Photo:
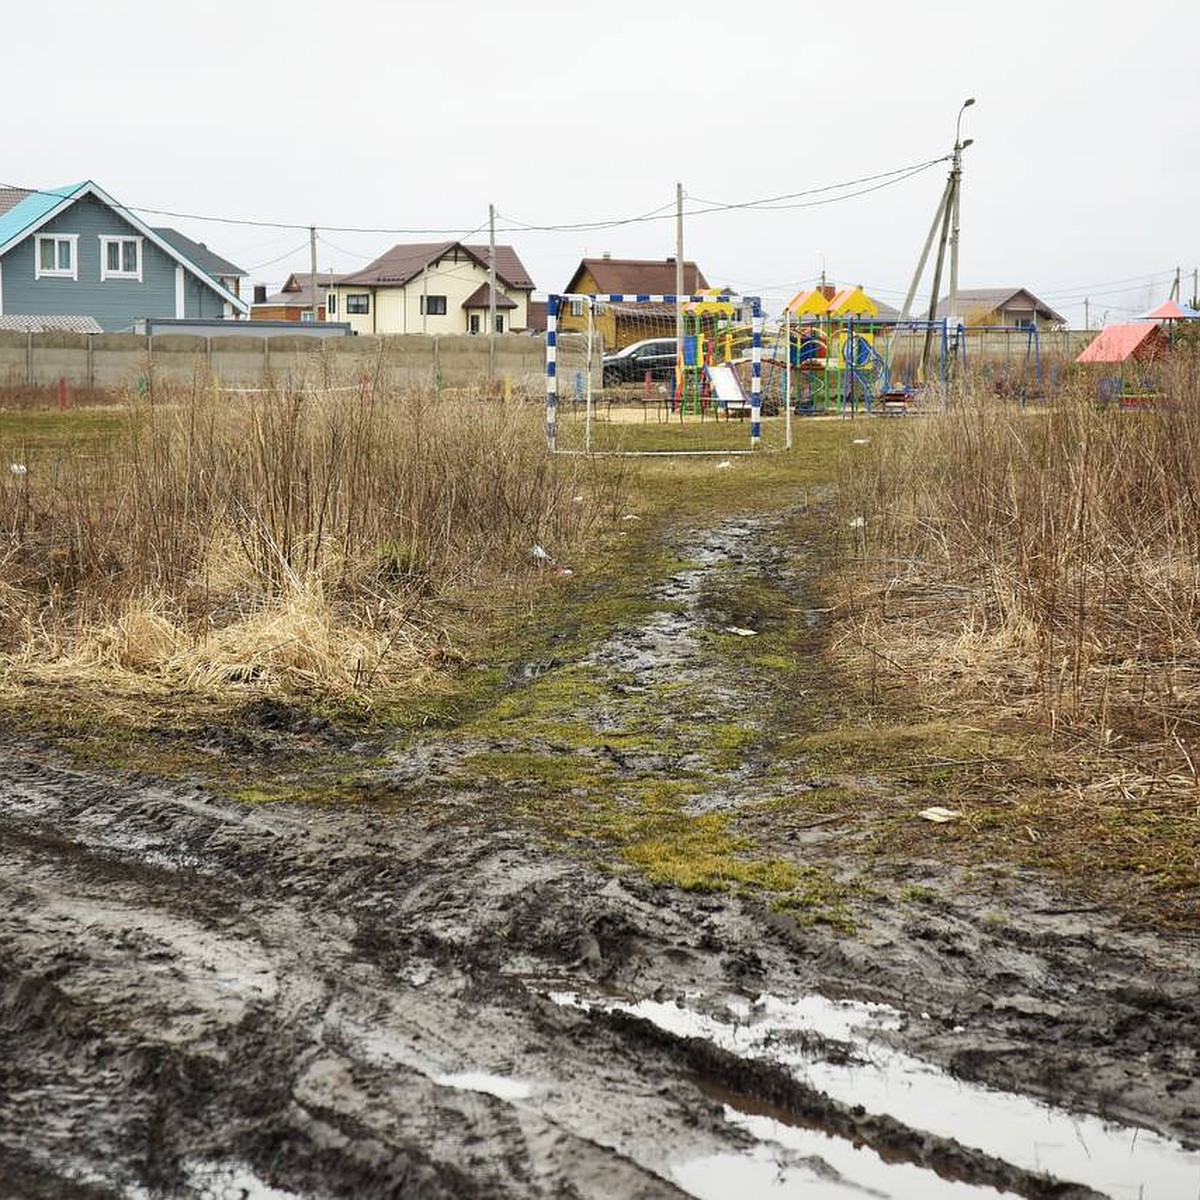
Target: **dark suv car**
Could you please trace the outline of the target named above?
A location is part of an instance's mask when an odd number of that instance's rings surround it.
[[[606,387],[628,382],[640,382],[644,380],[648,371],[652,380],[659,381],[674,380],[677,354],[677,346],[675,338],[654,338],[636,342],[615,353],[604,355],[602,362],[602,381]]]

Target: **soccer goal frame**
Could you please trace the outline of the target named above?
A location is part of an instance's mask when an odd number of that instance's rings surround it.
[[[704,450],[689,449],[621,452],[631,454],[679,455],[749,453],[759,448],[762,438],[762,353],[764,317],[760,296],[715,295],[711,294],[553,294],[548,297],[545,368],[546,390],[546,437],[549,450],[561,453],[596,453],[590,444],[598,368],[603,389],[601,361],[605,347],[596,333],[596,315],[608,306],[654,306],[659,316],[671,309],[680,315],[692,307],[719,304],[749,315],[750,338],[749,353],[749,445],[746,449]],[[559,379],[564,360],[560,353],[563,316],[568,313],[583,321],[582,346],[574,346],[577,388],[582,388],[587,420],[584,446],[581,451],[560,449],[558,442]],[[670,336],[679,341],[677,379],[684,369],[685,339],[679,339],[682,316]],[[688,368],[694,372],[705,369],[696,361]],[[723,411],[726,403],[718,398],[715,407]]]

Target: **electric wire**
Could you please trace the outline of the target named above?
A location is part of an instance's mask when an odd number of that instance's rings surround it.
[[[897,184],[948,160],[949,155],[889,171],[848,181],[760,199],[727,203],[688,197],[707,207],[685,208],[682,216],[693,217],[718,212],[739,210],[777,211],[818,206],[843,201]],[[541,224],[526,222],[507,214],[502,217],[516,229],[527,232],[571,232],[614,228],[675,217],[674,205],[665,205],[646,214],[625,218],[554,224]],[[853,188],[866,183],[876,185],[842,195],[828,197],[822,200],[804,200],[800,198]]]

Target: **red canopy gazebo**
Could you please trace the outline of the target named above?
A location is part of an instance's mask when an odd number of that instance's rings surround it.
[[[1169,350],[1169,337],[1160,324],[1141,323],[1106,326],[1076,358],[1076,363],[1092,363],[1115,364],[1130,362],[1147,363],[1162,356]]]

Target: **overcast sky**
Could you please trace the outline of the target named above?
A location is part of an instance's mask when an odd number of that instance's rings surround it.
[[[1200,1],[1043,0],[1042,4],[859,0],[852,4],[538,0],[349,0],[206,0],[61,0],[5,11],[7,97],[0,183],[45,188],[90,178],[130,208],[299,226],[288,229],[144,213],[149,224],[176,225],[275,289],[290,271],[309,269],[307,225],[318,226],[320,269],[353,271],[397,242],[464,236],[486,243],[489,202],[497,208],[497,241],[513,243],[542,294],[563,288],[581,256],[665,257],[675,252],[674,185],[683,183],[688,210],[800,193],[917,165],[950,153],[961,101],[975,96],[961,123],[967,149],[961,211],[961,287],[1026,286],[1079,326],[1089,297],[1092,324],[1133,314],[1166,297],[1176,267],[1183,269],[1185,300],[1200,262]],[[817,207],[738,209],[687,216],[684,247],[711,282],[778,303],[825,273],[899,306],[947,178],[942,163],[891,186]],[[663,217],[604,229],[534,231],[520,226],[568,225],[640,216],[661,208]]]

